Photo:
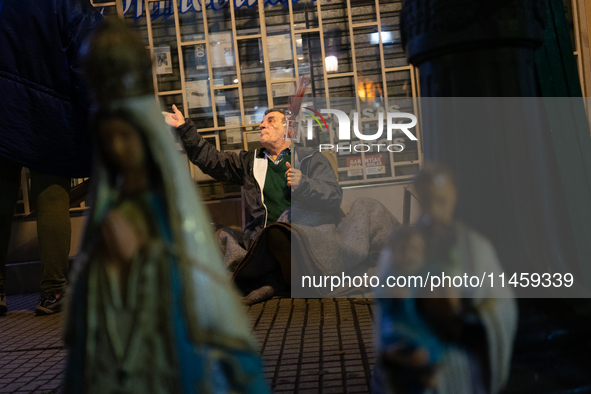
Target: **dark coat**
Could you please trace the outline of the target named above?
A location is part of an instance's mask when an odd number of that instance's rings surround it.
[[[89,139],[87,133],[87,117],[89,102],[82,80],[79,53],[82,42],[88,34],[102,19],[102,15],[86,0],[45,0],[41,1],[19,0],[0,0],[0,95],[2,102],[0,109],[0,158],[48,173],[73,177],[89,176],[91,156]]]
[[[250,217],[244,230],[244,244],[247,248],[265,226],[267,218],[267,209],[263,200],[263,190],[268,160],[264,154],[264,148],[253,151],[229,152],[220,152],[212,145],[199,135],[192,121],[188,120],[178,130],[183,146],[190,160],[204,172],[219,181],[231,182],[244,187],[244,202],[250,209]],[[340,217],[340,207],[342,199],[342,189],[338,183],[334,171],[327,158],[319,152],[311,148],[296,146],[292,165],[303,173],[299,187],[292,194],[292,206],[297,207],[299,212],[305,212],[308,220],[310,215],[315,217],[314,224],[336,223]]]

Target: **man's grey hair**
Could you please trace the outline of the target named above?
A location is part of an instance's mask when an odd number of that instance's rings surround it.
[[[270,113],[274,112],[278,112],[284,115],[284,125],[288,124],[287,123],[288,117],[290,113],[290,111],[279,108],[271,108],[267,110],[266,110],[264,114],[264,116],[265,116]]]

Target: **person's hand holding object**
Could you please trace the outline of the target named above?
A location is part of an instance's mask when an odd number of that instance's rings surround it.
[[[293,188],[291,189],[295,191],[298,187],[300,183],[302,175],[301,171],[296,169],[292,169],[291,163],[287,162],[286,165],[288,169],[285,173],[285,175],[287,179],[287,185]]]

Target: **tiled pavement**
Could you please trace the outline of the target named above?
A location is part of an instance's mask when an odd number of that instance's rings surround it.
[[[277,298],[247,308],[255,336],[260,344],[264,362],[264,373],[269,383],[276,393],[367,393],[375,356],[372,349],[372,310],[370,301],[366,299],[300,299]],[[50,393],[59,392],[66,354],[61,339],[62,314],[36,317],[33,312],[38,298],[37,294],[8,296],[9,313],[0,319],[0,393]]]

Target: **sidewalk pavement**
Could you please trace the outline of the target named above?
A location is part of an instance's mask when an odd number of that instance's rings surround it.
[[[313,393],[318,394],[341,393],[368,393],[371,373],[375,359],[372,333],[373,315],[370,299],[302,299],[277,298],[247,308],[255,337],[259,342],[264,363],[264,374],[275,393]],[[35,316],[34,311],[38,298],[38,293],[7,297],[8,311],[6,316],[0,318],[0,393],[59,393],[67,354],[62,341],[63,313],[47,316]]]

